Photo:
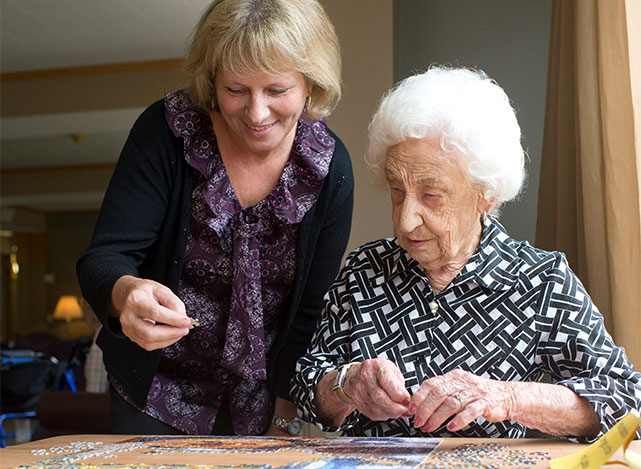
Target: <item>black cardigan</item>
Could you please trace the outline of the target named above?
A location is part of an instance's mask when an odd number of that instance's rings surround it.
[[[126,274],[151,279],[167,286],[176,294],[181,270],[189,224],[194,170],[184,160],[183,139],[174,136],[164,118],[164,104],[162,100],[150,106],[134,124],[117,164],[105,195],[90,245],[77,261],[77,272],[83,296],[93,308],[103,324],[97,343],[102,348],[107,372],[114,377],[139,406],[144,406],[151,383],[159,361],[160,351],[145,351],[123,334],[118,320],[108,315],[113,287],[117,279]],[[268,381],[272,393],[289,400],[290,381],[297,359],[304,354],[314,332],[323,306],[323,296],[337,274],[349,236],[353,204],[353,176],[349,154],[340,139],[332,133],[336,146],[328,174],[316,202],[301,221],[297,250],[297,274],[289,299],[281,313],[278,336],[268,366]]]

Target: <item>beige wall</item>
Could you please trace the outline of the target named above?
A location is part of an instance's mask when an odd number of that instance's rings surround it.
[[[355,176],[355,202],[352,232],[347,252],[368,241],[392,234],[388,197],[384,190],[373,186],[363,162],[368,122],[378,99],[393,83],[393,0],[321,0],[335,25],[343,49],[343,98],[327,123],[341,137],[352,157]],[[3,118],[47,114],[59,114],[143,107],[162,97],[165,92],[180,88],[182,80],[180,70],[174,60],[159,64],[126,66],[118,69],[99,67],[61,73],[42,73],[23,76],[4,77],[0,89],[0,113]],[[95,213],[32,213],[18,209],[12,218],[2,220],[2,229],[25,234],[19,238],[24,268],[20,275],[28,284],[21,280],[17,310],[13,311],[15,332],[21,334],[28,333],[31,326],[36,330],[45,326],[46,315],[51,314],[57,296],[63,292],[76,294],[79,290],[74,272],[77,255],[88,242]],[[112,170],[109,165],[0,171],[0,186],[2,195],[54,194],[64,191],[83,193],[105,190]],[[28,249],[37,245],[32,256],[26,257]],[[43,282],[43,274],[51,274],[48,283]],[[64,231],[73,225],[71,233]]]
[[[0,110],[2,117],[10,117],[117,109],[144,107],[163,97],[164,92],[176,89],[182,81],[181,68],[172,61],[158,67],[150,63],[147,67],[124,67],[119,71],[99,67],[82,69],[77,71],[71,70],[67,73],[57,73],[26,74],[27,78],[11,77],[2,80]],[[102,70],[113,70],[106,73]]]
[[[343,140],[352,157],[355,176],[355,203],[352,232],[348,251],[367,241],[392,234],[388,197],[385,191],[373,185],[363,162],[367,125],[378,99],[393,83],[393,0],[321,0],[336,27],[343,51],[343,98],[328,122],[331,127]],[[101,74],[99,69],[82,73],[29,79],[2,80],[1,113],[3,117],[78,112],[125,108],[143,107],[162,97],[164,92],[177,89],[181,84],[180,70],[169,63],[166,68],[156,68],[146,71],[135,69]],[[70,187],[76,192],[87,192],[93,189],[105,190],[111,169],[103,167],[49,169],[45,172],[27,171],[2,172],[2,192],[6,195],[18,195],[30,190],[55,193]]]
[[[450,64],[477,68],[484,71],[505,89],[516,111],[523,135],[522,144],[527,153],[526,168],[528,176],[526,185],[518,198],[502,207],[501,221],[513,238],[534,242],[539,186],[539,178],[547,81],[547,70],[552,0],[496,0],[481,2],[474,0],[403,0],[395,2],[395,17],[397,32],[395,43],[396,78],[401,79],[417,71],[424,70],[431,63]]]
[[[355,202],[351,236],[347,252],[368,241],[392,235],[391,208],[387,192],[381,188],[374,186],[363,160],[367,137],[367,126],[378,100],[393,84],[393,0],[321,0],[334,24],[341,43],[343,54],[343,97],[337,109],[328,120],[329,125],[341,138],[350,152],[355,173]]]

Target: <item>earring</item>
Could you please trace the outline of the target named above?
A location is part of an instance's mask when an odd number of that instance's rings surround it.
[[[487,211],[484,210],[482,214],[482,221],[484,225],[487,220],[488,216],[487,215]]]
[[[304,107],[303,112],[307,112],[311,105],[311,95],[308,95],[305,102],[305,106]]]

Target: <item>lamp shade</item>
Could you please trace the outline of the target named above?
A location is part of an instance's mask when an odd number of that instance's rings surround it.
[[[56,319],[69,321],[83,318],[83,313],[77,297],[72,295],[64,295],[59,298],[54,311],[53,317]]]

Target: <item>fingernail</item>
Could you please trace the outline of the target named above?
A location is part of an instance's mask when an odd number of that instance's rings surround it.
[[[414,427],[416,428],[420,428],[423,424],[424,422],[422,418],[418,417],[416,417],[414,421]]]
[[[447,424],[447,428],[449,431],[453,431],[457,430],[457,425],[455,425],[453,421]]]
[[[412,416],[414,414],[412,414],[408,412],[405,413],[401,416],[407,418],[408,418]]]
[[[406,397],[402,402],[403,405],[405,406],[409,405],[410,401],[410,398],[408,397]]]
[[[417,408],[417,405],[415,404],[411,404],[409,407],[409,412],[413,414],[414,414]]]

